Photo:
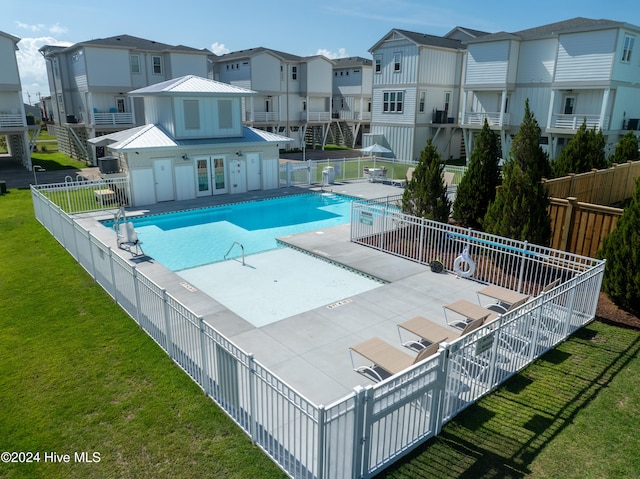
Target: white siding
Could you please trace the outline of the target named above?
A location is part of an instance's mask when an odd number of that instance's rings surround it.
[[[612,81],[629,82],[638,82],[638,78],[640,78],[640,32],[636,31],[631,31],[621,30],[618,37],[617,48],[613,62]],[[635,37],[634,46],[632,52],[631,60],[628,62],[621,61],[625,38],[626,33]]]
[[[392,41],[388,41],[380,48],[374,52],[374,55],[382,55],[382,68],[381,73],[374,73],[373,81],[374,85],[387,84],[395,84],[414,83],[417,78],[418,47],[414,44],[404,39]],[[394,56],[397,52],[401,55],[401,67],[400,72],[394,72]]]
[[[615,51],[616,30],[606,30],[562,35],[559,40],[558,58],[554,82],[571,82],[608,81],[611,76],[613,59]]]
[[[413,150],[415,129],[410,126],[380,125],[372,125],[371,130],[372,135],[381,135],[384,139],[383,143],[387,144],[392,151],[396,159],[403,160],[416,160],[418,157]]]
[[[197,98],[199,101],[200,129],[185,129],[184,99],[194,100],[194,97],[174,97],[173,102],[173,108],[175,112],[175,138],[179,139],[184,138],[206,138],[237,137],[242,135],[241,114],[240,116],[241,107],[240,98]],[[231,101],[231,110],[230,127],[226,128],[220,124],[220,120],[218,116],[219,108],[218,101]]]
[[[523,42],[520,46],[518,62],[517,83],[544,83],[548,84],[552,82],[553,78],[557,47],[557,38],[539,40]]]
[[[420,62],[418,79],[418,83],[422,84],[437,85],[458,85],[460,81],[460,67],[459,58],[463,54],[460,52],[450,51],[432,48],[422,48],[420,52]]]
[[[416,91],[415,87],[404,87],[375,88],[373,92],[372,107],[372,121],[376,123],[382,123],[405,124],[411,125],[414,123],[416,108]],[[387,113],[383,112],[383,93],[386,91],[403,91],[403,113]]]
[[[128,50],[102,48],[91,48],[85,47],[84,52],[87,74],[87,79],[88,87],[121,87],[127,92],[131,86],[130,61],[130,56]],[[71,59],[69,61],[71,65]]]
[[[0,68],[0,85],[2,85],[2,89],[4,89],[6,85],[11,85],[15,91],[19,91],[20,82],[16,57],[15,44],[10,38],[0,35],[0,64],[3,68]]]
[[[610,125],[611,129],[618,129],[622,127],[623,120],[636,119],[640,118],[640,85],[629,85],[631,86],[619,87],[618,86],[615,97],[615,103],[611,115]]]
[[[507,72],[509,56],[509,42],[505,40],[488,43],[484,43],[472,44],[468,46],[467,60],[466,81],[466,85],[485,84],[492,84],[505,85],[507,78]]]
[[[280,79],[280,60],[269,54],[263,53],[252,57],[250,61],[251,88],[265,93],[270,92],[281,92]]]
[[[534,115],[536,120],[541,128],[545,128],[547,122],[551,92],[550,88],[543,86],[528,86],[530,87],[519,88],[511,95],[509,103],[510,122],[508,123],[513,127],[519,127],[524,117],[525,106],[525,102],[528,98],[530,108]]]
[[[307,95],[323,95],[330,97],[332,93],[332,82],[333,68],[331,63],[323,57],[315,57],[308,61],[305,68],[306,74],[305,82]]]
[[[190,54],[173,52],[167,55],[167,78],[176,78],[187,75],[194,75],[207,78],[207,59],[206,55],[200,54]]]

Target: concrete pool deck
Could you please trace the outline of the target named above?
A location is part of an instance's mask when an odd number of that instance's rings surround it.
[[[402,350],[396,325],[419,314],[445,325],[442,306],[459,299],[477,301],[475,292],[479,287],[478,283],[446,273],[438,274],[432,272],[429,267],[350,242],[350,225],[343,225],[294,235],[280,239],[291,246],[380,279],[387,283],[366,292],[347,296],[341,300],[305,311],[261,327],[256,327],[178,275],[152,260],[136,262],[138,271],[143,273],[237,345],[315,404],[327,405],[345,396],[357,386],[371,383],[367,378],[353,371],[348,348],[375,335]],[[217,203],[225,203],[308,192],[309,188],[285,188],[278,190],[179,202],[162,203],[145,209],[139,213],[153,213],[208,206]],[[333,192],[364,198],[377,198],[401,194],[403,189],[366,181],[331,185]],[[116,248],[114,232],[97,222],[97,215],[77,215],[78,221],[94,235],[113,247],[113,251],[129,261],[131,254]],[[282,259],[277,267],[282,271],[294,271],[300,268],[295,260]],[[306,267],[308,276],[314,275],[314,269]],[[101,217],[111,219],[111,212]],[[250,289],[246,298],[252,298]]]

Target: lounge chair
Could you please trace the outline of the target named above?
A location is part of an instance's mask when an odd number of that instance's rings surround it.
[[[124,222],[119,224],[119,227],[117,233],[117,244],[119,248],[129,251],[134,255],[138,256],[144,253],[141,247],[142,243],[139,239],[132,222]],[[131,249],[135,247],[135,252]]]
[[[403,346],[419,351],[431,345],[446,341],[450,342],[473,331],[482,326],[484,322],[484,318],[477,319],[467,324],[461,332],[456,332],[442,326],[441,325],[421,316],[417,316],[405,322],[398,324],[398,333]],[[403,341],[401,330],[405,330],[419,337],[419,340],[411,340]]]
[[[439,347],[439,343],[434,343],[421,350],[415,357],[402,351],[379,338],[375,337],[349,348],[350,357],[354,371],[355,371],[375,381],[380,381],[400,372],[414,364],[416,364],[436,353]],[[372,363],[366,366],[356,366],[353,355],[354,352]]]
[[[406,183],[411,180],[415,169],[414,167],[411,167],[407,169],[406,176],[402,178],[396,178],[388,180],[393,186],[399,186],[403,187],[406,186]]]
[[[523,296],[517,301],[511,304],[506,308],[498,304],[493,304],[486,308],[466,300],[460,300],[443,306],[446,324],[454,326],[458,324],[463,324],[466,326],[467,323],[482,319],[484,324],[488,323],[496,319],[501,315],[520,306],[529,300],[531,296]],[[447,313],[448,310],[464,317],[464,320],[456,319],[450,322]]]

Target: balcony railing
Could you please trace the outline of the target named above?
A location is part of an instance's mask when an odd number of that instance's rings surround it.
[[[0,128],[13,127],[22,127],[26,125],[26,121],[24,117],[20,114],[8,114],[0,113]]]
[[[100,112],[93,112],[93,123],[96,125],[127,125],[134,124],[133,113],[120,113],[108,112],[104,113]]]
[[[256,112],[246,111],[246,121],[261,122],[273,122],[279,120],[279,112]]]
[[[371,112],[346,111],[339,111],[334,114],[334,119],[347,120],[351,120],[364,121],[371,120]]]
[[[476,125],[483,126],[485,118],[490,126],[502,126],[509,125],[510,117],[510,113],[504,113],[502,117],[502,123],[500,122],[501,112],[466,112],[465,117],[464,124],[469,125]]]
[[[331,112],[301,112],[301,120],[306,121],[327,122],[331,120]]]
[[[599,115],[581,115],[577,114],[573,115],[561,114],[553,114],[552,119],[551,128],[568,129],[577,130],[585,120],[587,128],[591,129],[595,128],[604,130],[608,129],[609,121],[609,116],[602,117]]]

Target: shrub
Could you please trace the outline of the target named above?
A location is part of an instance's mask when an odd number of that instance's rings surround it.
[[[640,179],[637,179],[633,196],[630,202],[619,219],[614,230],[603,240],[603,246],[596,256],[607,259],[603,280],[603,290],[616,305],[636,315],[640,314]]]

